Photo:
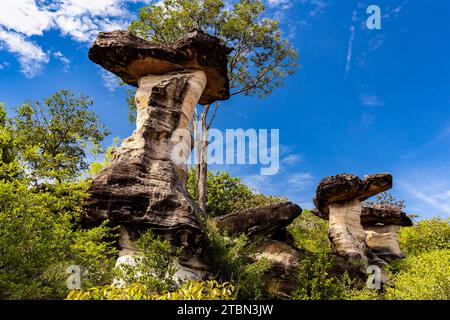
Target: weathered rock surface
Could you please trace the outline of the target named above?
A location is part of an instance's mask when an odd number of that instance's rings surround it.
[[[376,205],[372,207],[367,206],[363,204],[361,212],[361,223],[363,227],[372,226],[379,224],[384,225],[410,226],[413,224],[411,220],[405,212],[394,206],[380,206]],[[319,212],[316,208],[310,211],[318,217],[323,219],[328,220],[328,215]]]
[[[368,175],[362,180],[358,177],[351,174],[339,174],[339,175],[327,177],[322,180],[317,188],[314,202],[321,217],[330,219],[328,234],[335,254],[350,259],[361,259],[365,265],[367,258],[366,256],[367,246],[365,242],[366,235],[361,222],[362,206],[361,202],[372,196],[384,191],[392,187],[392,176],[389,174],[378,174]]]
[[[135,98],[137,109],[136,129],[130,137],[124,140],[119,148],[114,151],[112,161],[94,180],[89,190],[91,196],[84,205],[86,215],[82,218],[86,226],[109,218],[112,223],[126,227],[132,240],[138,236],[140,231],[151,229],[178,245],[198,242],[202,232],[197,217],[198,209],[188,194],[186,188],[187,170],[185,162],[189,155],[191,148],[180,148],[180,142],[186,135],[190,137],[189,125],[192,121],[195,106],[200,101],[207,103],[229,97],[227,70],[227,54],[230,50],[222,45],[218,39],[196,30],[169,46],[155,46],[125,31],[115,31],[107,33],[100,33],[89,52],[89,58],[119,76],[127,83],[138,86]],[[176,134],[181,128],[185,134]]]
[[[199,100],[200,104],[207,104],[215,101],[229,99],[229,85],[227,73],[227,54],[233,50],[221,44],[218,38],[210,36],[202,31],[195,30],[171,44],[162,46],[153,44],[134,35],[128,31],[119,30],[110,32],[101,32],[90,49],[89,56],[91,60],[117,75],[126,83],[138,87],[138,80],[142,77],[150,75],[158,75],[190,69],[201,70],[205,73],[208,80],[204,90]]]
[[[317,188],[314,203],[320,214],[327,218],[329,212],[329,204],[343,202],[356,199],[363,201],[377,194],[392,188],[392,176],[386,173],[366,175],[363,180],[356,176],[351,174],[342,174],[327,177],[322,180]]]
[[[378,257],[383,260],[387,262],[392,262],[392,261],[405,258],[400,248],[396,231],[395,226],[390,224],[383,226],[369,226],[364,229],[366,234],[366,243],[372,252]]]
[[[297,288],[297,278],[300,255],[300,250],[287,244],[286,243],[274,240],[269,240],[262,243],[259,250],[260,253],[256,255],[257,260],[264,258],[268,260],[271,264],[269,271],[265,274],[265,281],[266,289],[269,293],[284,297],[288,297],[291,292]]]
[[[385,225],[408,226],[412,226],[413,224],[411,220],[407,215],[407,214],[397,207],[392,205],[385,206],[383,205],[375,205],[371,207],[367,206],[363,206],[361,217],[361,222],[364,227],[379,225]]]
[[[226,229],[229,233],[234,235],[243,233],[249,236],[262,235],[271,235],[286,227],[297,217],[302,213],[302,209],[297,205],[290,202],[284,202],[267,206],[255,208],[214,218],[216,224],[221,228]]]
[[[354,275],[364,275],[366,265],[373,264],[381,267],[394,260],[404,258],[399,246],[395,226],[411,226],[412,222],[405,212],[394,206],[375,205],[371,207],[365,206],[360,202],[378,193],[389,189],[392,185],[392,176],[388,174],[378,174],[366,176],[363,180],[347,173],[323,179],[317,189],[316,196],[314,200],[317,210],[312,210],[313,214],[321,218],[329,220],[329,236],[339,268],[349,272]],[[387,276],[382,272],[381,276],[386,282]]]

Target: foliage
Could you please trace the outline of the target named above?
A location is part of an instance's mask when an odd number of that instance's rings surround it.
[[[411,256],[430,251],[439,250],[450,249],[450,218],[446,219],[432,218],[433,219],[424,220],[417,222],[414,226],[401,228],[398,235],[401,249],[406,256]]]
[[[444,249],[420,253],[419,255],[409,257],[402,263],[403,269],[395,277],[392,286],[387,288],[386,299],[413,300],[450,300],[450,249]]]
[[[165,291],[173,290],[176,286],[173,277],[176,271],[172,254],[174,250],[169,242],[154,235],[151,231],[147,231],[136,241],[135,246],[137,250],[133,256],[135,264],[131,265],[124,264],[119,268],[117,277],[126,285],[131,285],[135,283],[140,283],[144,285],[149,292],[159,294]]]
[[[0,299],[44,299],[64,297],[67,293],[66,280],[68,276],[65,271],[69,265],[78,265],[82,267],[83,273],[82,279],[86,287],[107,282],[110,278],[110,272],[115,251],[110,242],[104,240],[112,237],[110,231],[105,225],[89,230],[80,230],[74,223],[78,218],[79,213],[80,193],[79,186],[67,185],[55,185],[52,190],[42,190],[30,189],[25,181],[14,180],[14,181],[0,181]],[[60,194],[70,192],[71,187],[78,196],[61,198]]]
[[[229,57],[228,73],[232,95],[240,94],[264,97],[283,84],[284,79],[295,72],[296,68],[297,53],[288,40],[282,38],[278,21],[266,17],[264,3],[260,0],[234,0],[230,6],[226,6],[224,0],[164,0],[158,5],[152,5],[144,7],[139,10],[139,18],[131,23],[129,30],[140,37],[157,44],[168,44],[194,29],[202,30],[220,38],[227,46],[235,48]],[[130,120],[134,120],[135,107],[132,92],[128,91],[127,101],[130,108]]]
[[[27,102],[16,109],[16,115],[14,119],[15,132],[21,160],[25,163],[35,181],[42,179],[54,179],[60,182],[78,177],[80,172],[88,168],[88,164],[85,158],[87,146],[91,146],[95,152],[101,142],[109,132],[101,123],[97,115],[90,109],[93,104],[91,99],[83,95],[77,96],[67,90],[62,90],[41,101]]]
[[[253,193],[250,188],[243,184],[240,178],[232,177],[226,172],[208,172],[207,187],[207,200],[206,211],[209,216],[219,216],[238,211],[256,207],[268,205],[284,201],[287,200],[284,198],[271,196],[267,196]],[[192,198],[196,200],[196,184],[195,169],[190,166],[187,186],[188,191]]]
[[[99,161],[92,162],[90,165],[88,175],[92,178],[98,175],[102,169],[103,170],[106,166],[108,166],[112,159],[114,150],[116,149],[119,143],[119,138],[117,137],[113,139],[113,141],[112,145],[108,147],[103,155],[103,159],[101,162]]]
[[[293,221],[291,225],[288,226],[288,230],[293,236],[295,245],[299,248],[312,252],[319,253],[326,253],[330,252],[330,245],[327,234],[328,222],[316,216],[309,210],[304,210],[300,216]]]
[[[375,201],[367,201],[365,202],[367,206],[372,206],[376,205],[387,206],[392,205],[400,209],[404,209],[406,207],[405,200],[397,200],[397,199],[393,194],[388,191],[385,191],[377,195]]]
[[[293,294],[293,299],[302,300],[339,300],[343,298],[350,285],[351,282],[349,278],[346,274],[340,275],[332,273],[334,258],[328,253],[311,253],[305,251],[301,258],[298,274],[298,287]]]
[[[205,233],[207,246],[205,254],[205,260],[212,268],[211,272],[218,279],[222,281],[231,281],[236,285],[237,297],[241,299],[257,299],[262,297],[264,292],[264,284],[263,277],[265,272],[270,268],[270,262],[266,259],[255,260],[254,258],[260,241],[256,240],[250,241],[246,235],[241,235],[237,237],[230,236],[224,231],[219,230],[212,220],[208,220],[204,223],[206,231]]]
[[[86,291],[74,290],[69,293],[67,297],[68,300],[154,300],[231,300],[235,298],[235,287],[230,282],[220,283],[215,280],[208,280],[202,282],[190,281],[185,283],[178,289],[172,292],[167,291],[161,294],[149,294],[149,290],[145,285],[138,283],[122,288],[112,286],[96,287],[89,289]]]
[[[17,158],[17,154],[16,143],[14,138],[11,120],[8,116],[4,104],[0,103],[0,180],[5,179],[9,180],[17,176],[21,172],[19,164]]]

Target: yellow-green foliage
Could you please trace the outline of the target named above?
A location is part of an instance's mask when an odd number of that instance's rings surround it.
[[[122,288],[111,286],[95,287],[85,291],[75,290],[70,292],[67,297],[68,300],[230,300],[235,299],[235,288],[233,284],[228,282],[222,283],[218,283],[215,279],[202,282],[190,281],[182,285],[178,290],[171,292],[167,291],[161,294],[152,294],[144,284],[135,284]]]
[[[393,283],[393,287],[388,288],[386,294],[386,299],[415,300],[450,300],[450,249],[439,250],[423,253],[417,256],[413,256],[406,259],[402,264],[402,270],[396,276]]]
[[[424,252],[445,249],[450,249],[450,219],[446,219],[432,218],[433,219],[424,220],[417,223],[412,227],[401,228],[399,232],[399,240],[401,248],[405,255],[408,256],[415,255]]]
[[[304,210],[300,216],[294,220],[288,228],[294,239],[295,245],[299,248],[312,252],[319,253],[325,253],[330,251],[330,245],[327,234],[328,222],[316,216],[308,210]]]

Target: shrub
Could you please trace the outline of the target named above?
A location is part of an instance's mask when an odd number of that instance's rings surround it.
[[[226,282],[231,281],[235,284],[238,298],[243,299],[257,299],[262,297],[264,293],[264,283],[263,279],[264,273],[270,268],[270,263],[265,259],[255,261],[254,258],[261,240],[256,240],[250,241],[246,235],[241,235],[237,237],[230,236],[224,231],[219,230],[217,226],[210,219],[205,222],[206,230],[207,246],[205,254],[206,261],[212,268],[212,273],[219,279]]]
[[[328,234],[328,222],[316,216],[308,210],[304,210],[301,215],[292,222],[292,224],[288,226],[288,230],[293,236],[295,244],[298,248],[318,253],[325,253],[330,252],[330,245],[327,234]]]
[[[177,287],[173,277],[176,271],[174,264],[174,258],[172,254],[174,250],[169,241],[164,240],[154,235],[150,230],[146,232],[136,241],[135,246],[137,250],[133,256],[136,265],[131,265],[123,264],[116,271],[116,277],[122,281],[125,285],[132,285],[136,283],[143,284],[149,292],[158,294],[167,291],[173,290]]]
[[[391,286],[386,289],[386,296],[388,299],[411,300],[450,300],[450,249],[443,250],[437,250],[428,252],[424,252],[416,256],[411,256],[404,260],[402,264],[403,268],[394,278]]]
[[[231,300],[235,298],[235,287],[230,282],[220,283],[215,280],[209,280],[202,282],[190,281],[185,283],[178,289],[172,292],[167,291],[161,294],[151,294],[149,288],[143,284],[138,283],[122,288],[111,286],[95,287],[84,291],[78,290],[74,290],[69,293],[66,299],[69,300]]]
[[[412,227],[401,228],[399,232],[399,240],[402,251],[404,252],[406,256],[416,255],[425,252],[444,249],[450,249],[450,219],[431,218],[433,219],[423,220],[417,223]]]
[[[65,272],[69,265],[80,265],[82,272],[83,284],[87,287],[107,283],[111,278],[111,273],[115,251],[111,243],[104,240],[112,237],[111,230],[104,225],[90,230],[80,230],[75,222],[79,217],[77,194],[81,194],[80,187],[72,185],[73,194],[69,185],[59,186],[53,186],[54,190],[42,190],[38,192],[30,188],[26,182],[14,180],[10,182],[0,180],[0,299],[44,299],[64,297],[67,293],[66,279],[70,276]],[[70,193],[68,197],[60,197],[61,193]]]
[[[298,274],[298,287],[292,294],[293,299],[300,300],[337,300],[344,299],[351,282],[347,274],[341,275],[332,273],[333,265],[333,257],[327,253],[318,253],[304,252],[304,253],[300,260],[300,264]]]

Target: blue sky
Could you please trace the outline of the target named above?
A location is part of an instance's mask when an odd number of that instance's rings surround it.
[[[407,211],[423,216],[450,217],[450,2],[445,0],[426,1],[412,0],[407,1],[267,0],[268,16],[280,20],[284,36],[290,39],[300,53],[299,70],[268,98],[235,97],[223,103],[215,124],[215,128],[280,128],[281,168],[276,176],[261,176],[257,165],[213,166],[239,176],[255,189],[264,193],[286,196],[306,208],[311,207],[315,188],[322,177],[347,172],[362,175],[379,172],[391,172],[394,177],[393,194],[407,202]],[[0,0],[0,98],[10,110],[27,99],[41,99],[63,88],[91,96],[95,103],[95,110],[113,133],[104,144],[109,144],[115,135],[125,139],[134,129],[128,122],[124,88],[118,88],[116,79],[88,60],[87,51],[92,40],[99,31],[126,28],[138,8],[153,1],[85,0],[38,1],[34,0]],[[367,6],[376,3],[382,10],[381,30],[368,30],[365,25]]]

